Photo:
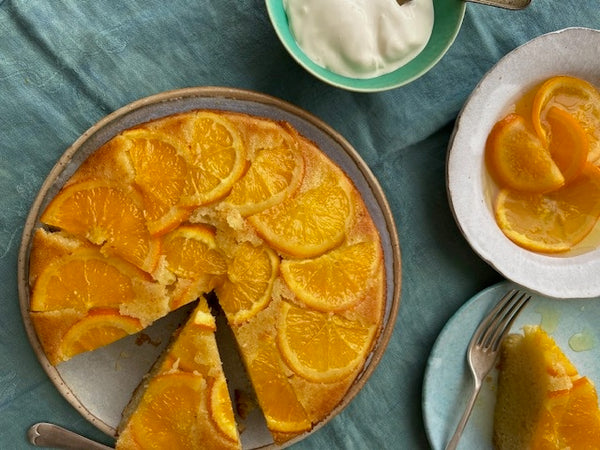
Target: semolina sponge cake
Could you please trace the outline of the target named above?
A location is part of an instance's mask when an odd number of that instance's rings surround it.
[[[216,324],[205,299],[201,298],[185,325],[177,331],[168,347],[137,389],[124,412],[116,445],[116,450],[137,450],[147,448],[167,448],[190,449],[201,448],[240,449],[241,445],[232,406],[215,339]]]
[[[163,389],[189,389],[192,397],[210,398],[217,378],[221,395],[227,389],[210,326],[201,331],[193,319],[210,316],[202,297],[213,293],[232,331],[256,398],[275,442],[280,444],[308,431],[331,414],[357,380],[380,333],[385,306],[386,284],[381,238],[370,214],[355,184],[317,145],[299,134],[290,124],[234,112],[196,110],[160,118],[120,132],[90,155],[72,175],[40,215],[41,226],[35,231],[30,254],[30,315],[42,347],[53,365],[140,331],[176,309],[201,299],[197,309],[135,393],[119,427],[119,448],[147,448],[132,438],[136,423],[158,424],[156,416],[172,410],[176,421],[186,422],[175,404],[156,412],[147,400]],[[230,431],[221,436],[228,445],[239,446],[239,435]],[[185,368],[185,358],[195,361],[201,368]],[[187,356],[172,357],[184,346]],[[211,418],[210,407],[199,417]]]
[[[524,326],[524,334],[510,334],[503,342],[500,361],[497,398],[494,414],[494,446],[499,449],[561,449],[596,448],[600,440],[600,413],[596,391],[592,382],[586,377],[581,375],[550,336],[538,326]]]

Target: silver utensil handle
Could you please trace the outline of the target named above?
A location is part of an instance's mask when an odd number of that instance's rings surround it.
[[[445,450],[454,450],[457,448],[458,444],[472,411],[474,405],[479,393],[481,387],[481,383],[476,381],[473,391],[461,418],[461,419],[451,439],[445,448]]]
[[[30,427],[27,433],[28,439],[31,444],[41,447],[48,447],[60,449],[81,450],[112,450],[112,448],[89,439],[83,436],[56,425],[42,422],[43,423],[37,423]]]

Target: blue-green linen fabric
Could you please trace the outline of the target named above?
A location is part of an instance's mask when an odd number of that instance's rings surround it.
[[[101,118],[136,99],[167,90],[193,86],[229,86],[253,90],[282,98],[320,117],[349,140],[377,176],[390,203],[398,229],[402,254],[402,298],[395,330],[382,361],[362,391],[345,410],[319,431],[295,446],[299,449],[341,448],[346,449],[428,448],[421,410],[422,379],[429,352],[442,326],[467,299],[502,278],[473,252],[455,225],[447,200],[445,182],[445,161],[448,142],[456,115],[482,76],[505,54],[540,34],[572,26],[600,28],[600,3],[596,0],[533,0],[528,10],[511,11],[468,3],[462,28],[448,53],[430,72],[407,86],[381,93],[354,93],[331,87],[308,74],[288,55],[271,28],[263,0],[0,0],[0,449],[27,449],[26,430],[34,421],[53,421],[111,445],[112,440],[89,424],[62,398],[39,364],[24,333],[17,295],[17,256],[25,218],[37,192],[51,167],[74,140]]]

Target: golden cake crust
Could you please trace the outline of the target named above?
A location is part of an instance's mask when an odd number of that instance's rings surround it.
[[[85,251],[97,252],[97,263],[129,277],[135,298],[118,305],[115,315],[139,322],[141,327],[214,289],[239,345],[240,352],[276,442],[282,442],[304,432],[326,418],[341,401],[355,381],[379,335],[386,295],[383,255],[378,231],[359,193],[348,176],[313,143],[303,137],[289,124],[239,113],[215,111],[190,111],[149,122],[120,133],[93,153],[69,179],[41,217],[48,224],[36,232],[31,251],[30,278],[32,296],[39,296],[39,281],[59,261]],[[59,350],[66,333],[75,323],[107,305],[96,305],[88,299],[85,307],[30,311],[33,323],[50,362],[55,365],[66,357]],[[323,323],[332,335],[306,343],[315,346],[316,354],[345,346],[352,354],[347,364],[337,361],[315,361],[295,341],[301,321],[310,327]],[[187,226],[190,231],[176,236],[185,240],[180,248],[199,258],[214,258],[203,273],[177,270],[168,255],[169,238]],[[295,399],[295,420],[282,418],[262,380],[267,376],[270,369],[282,377],[280,386]],[[351,254],[365,261],[346,283],[352,292],[334,305],[328,303],[326,286],[346,272],[335,267],[352,267]],[[319,281],[309,281],[321,266],[330,271]],[[114,206],[121,198],[128,198],[128,208],[114,212]],[[83,208],[81,220],[73,221],[73,212]],[[121,442],[127,441],[129,432],[122,426]],[[285,279],[281,272],[282,263],[290,270]],[[216,251],[225,265],[214,261]],[[347,328],[358,332],[344,335]],[[130,289],[125,279],[123,291]]]

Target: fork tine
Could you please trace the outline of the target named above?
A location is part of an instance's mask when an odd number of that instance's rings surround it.
[[[503,318],[492,338],[492,351],[497,351],[503,339],[509,332],[516,318],[531,298],[531,296],[526,293],[522,293],[521,295]]]
[[[471,344],[481,345],[485,338],[485,333],[489,330],[490,326],[497,318],[501,311],[512,298],[518,291],[514,289],[507,292],[504,296],[488,314],[484,320],[480,324],[476,330],[471,340]]]

